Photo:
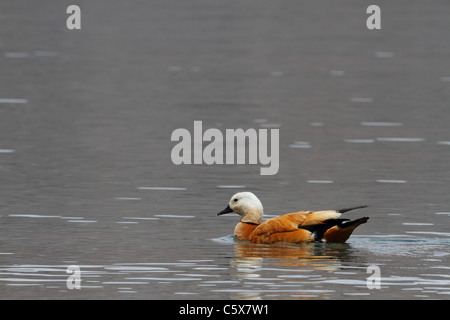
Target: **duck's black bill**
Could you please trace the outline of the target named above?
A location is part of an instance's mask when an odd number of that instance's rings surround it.
[[[230,208],[229,204],[226,208],[218,213],[217,214],[218,216],[221,215],[233,212],[234,211]]]

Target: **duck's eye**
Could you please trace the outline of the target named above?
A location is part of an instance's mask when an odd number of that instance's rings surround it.
[[[238,198],[235,198],[233,201],[236,203],[238,200]]]

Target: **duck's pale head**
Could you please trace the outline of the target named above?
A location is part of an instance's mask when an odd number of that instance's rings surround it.
[[[241,222],[247,222],[259,224],[261,222],[263,215],[263,208],[262,204],[258,198],[254,194],[250,192],[241,192],[233,195],[230,200],[229,205],[223,210],[216,215],[221,215],[233,212],[241,216]]]

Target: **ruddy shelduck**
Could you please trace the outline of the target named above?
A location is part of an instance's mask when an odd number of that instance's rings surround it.
[[[279,242],[298,243],[323,242],[332,243],[344,243],[350,236],[357,226],[367,222],[368,217],[360,218],[352,221],[339,218],[344,213],[356,209],[368,207],[366,205],[337,210],[313,211],[303,211],[291,213],[279,216],[263,221],[263,207],[261,202],[252,192],[240,192],[232,196],[228,206],[216,215],[221,215],[233,212],[241,216],[241,218],[234,230],[235,239],[251,241],[253,243],[270,244]]]

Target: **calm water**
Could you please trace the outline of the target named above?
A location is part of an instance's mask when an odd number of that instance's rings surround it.
[[[82,5],[82,30],[67,31],[65,10],[70,3],[41,1],[39,5],[21,1],[1,1],[0,10],[5,27],[0,30],[0,175],[0,299],[448,299],[450,295],[450,205],[448,196],[450,184],[450,112],[450,79],[449,4],[443,2],[428,6],[422,1],[382,2],[382,30],[370,31],[365,27],[366,7],[357,0],[336,4],[332,1],[279,1],[228,1],[221,4],[205,1],[137,1],[133,5],[122,1],[100,1]],[[347,218],[370,217],[369,223],[360,226],[346,244],[258,245],[234,241],[231,235],[239,217],[231,215],[216,217],[234,192],[250,190],[261,199],[267,217],[300,210],[332,209],[365,204],[371,207],[346,213]],[[280,132],[280,170],[276,176],[260,176],[260,165],[173,165],[170,159],[172,130],[183,127],[193,132],[193,120],[201,120],[205,128],[278,128]],[[81,267],[81,290],[69,290],[66,284],[70,265]],[[367,288],[368,266],[380,267],[381,289]]]

